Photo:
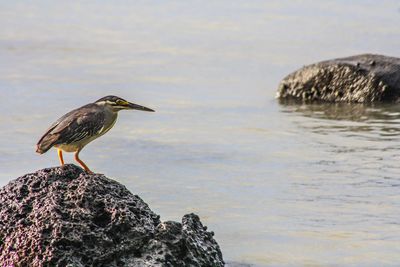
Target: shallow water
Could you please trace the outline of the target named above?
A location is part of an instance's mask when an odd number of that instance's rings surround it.
[[[305,105],[293,103],[280,103],[274,97],[278,83],[285,75],[303,65],[319,60],[367,52],[400,55],[400,5],[394,1],[337,1],[328,3],[324,1],[220,1],[216,3],[197,1],[174,2],[154,1],[151,6],[145,2],[128,3],[124,1],[72,3],[44,1],[39,3],[0,2],[0,126],[0,186],[23,174],[58,164],[55,150],[40,156],[34,153],[34,145],[46,128],[57,118],[70,110],[109,94],[114,94],[155,109],[156,113],[122,112],[114,129],[85,148],[80,155],[91,168],[117,180],[142,197],[163,220],[179,220],[184,213],[194,212],[200,215],[203,223],[215,232],[226,261],[250,264],[256,266],[398,266],[400,262],[400,105]],[[65,160],[72,161],[71,154]]]

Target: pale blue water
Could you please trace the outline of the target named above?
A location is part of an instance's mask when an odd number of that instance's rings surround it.
[[[196,212],[214,234],[221,247],[226,261],[246,263],[256,266],[400,266],[400,105],[361,106],[357,105],[282,105],[274,97],[278,82],[290,72],[306,64],[325,59],[369,52],[400,56],[400,4],[395,1],[267,1],[140,1],[30,2],[0,1],[0,186],[23,174],[59,164],[54,150],[40,156],[34,152],[34,145],[50,123],[68,111],[109,94],[115,94],[137,103],[156,109],[156,113],[122,112],[114,129],[85,148],[81,156],[92,169],[125,184],[133,193],[140,195],[163,220],[180,220],[185,213]]]

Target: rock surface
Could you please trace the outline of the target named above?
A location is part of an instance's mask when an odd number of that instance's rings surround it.
[[[366,103],[371,102],[400,102],[400,58],[389,57],[381,55],[364,54],[350,57],[329,60],[306,66],[290,74],[282,80],[278,88],[277,97],[281,99],[296,99],[309,101],[350,102]]]
[[[161,222],[159,216],[154,213],[142,199],[131,193],[121,184],[98,174],[89,174],[74,165],[66,165],[62,167],[44,169],[21,177],[11,182],[0,190],[0,266],[105,266],[109,267],[126,266],[223,266],[224,264],[219,246],[213,238],[213,233],[207,231],[195,214],[184,215],[181,223],[169,221]]]

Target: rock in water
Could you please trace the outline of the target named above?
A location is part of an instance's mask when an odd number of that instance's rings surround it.
[[[0,266],[105,266],[109,267],[124,266],[223,266],[224,264],[220,249],[211,232],[207,232],[196,214],[190,214],[183,216],[182,223],[174,222],[161,222],[159,218],[140,197],[132,194],[121,184],[98,174],[89,174],[74,165],[66,165],[62,167],[44,169],[21,177],[11,182],[0,190]]]
[[[364,54],[355,56],[330,60],[306,66],[285,77],[281,82],[278,89],[277,97],[281,99],[296,99],[310,101],[319,100],[333,102],[356,102],[360,103],[377,102],[400,102],[400,58],[389,57],[381,55]]]

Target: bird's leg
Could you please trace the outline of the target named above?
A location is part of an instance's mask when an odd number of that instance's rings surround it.
[[[62,156],[62,151],[63,150],[59,149],[57,150],[60,163],[63,167],[64,164],[63,155]]]
[[[82,160],[79,159],[79,154],[80,150],[79,149],[76,153],[75,151],[75,159],[87,172],[92,173],[93,173]]]

